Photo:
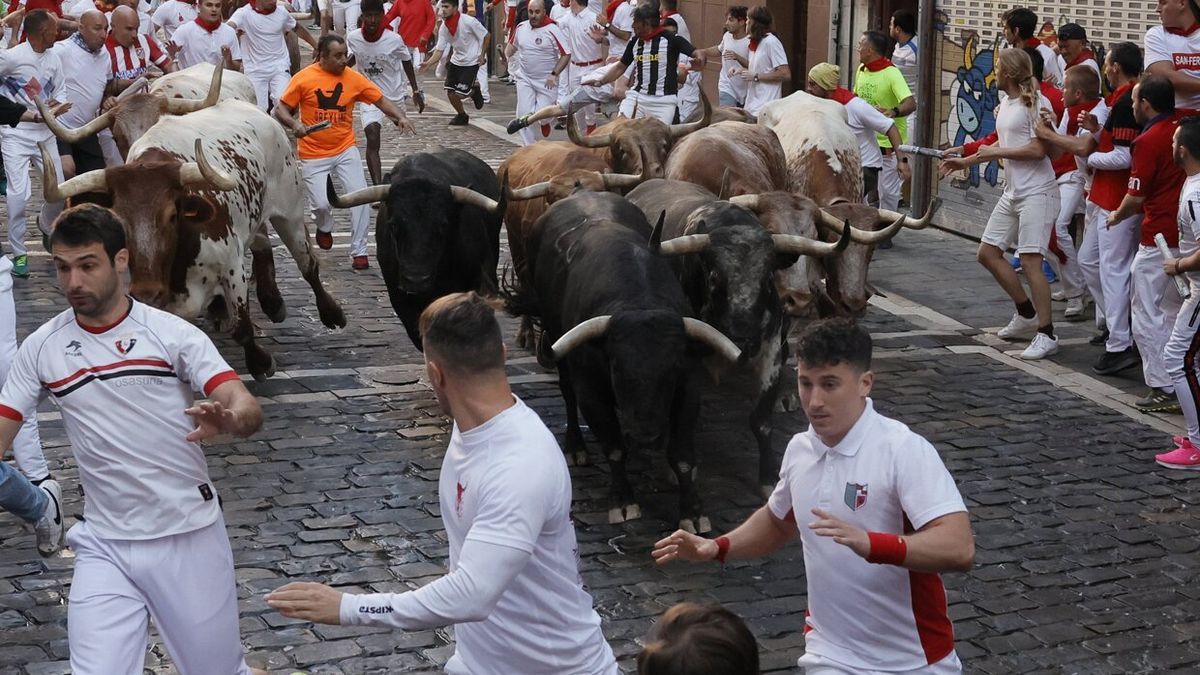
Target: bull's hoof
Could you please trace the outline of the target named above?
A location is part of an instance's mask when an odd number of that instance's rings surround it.
[[[702,534],[710,532],[712,528],[710,520],[703,515],[696,519],[688,518],[680,519],[678,528],[692,534]]]
[[[588,454],[586,449],[581,449],[577,450],[564,452],[564,455],[568,466],[585,466],[589,464]]]
[[[255,353],[246,353],[247,367],[250,373],[255,380],[260,382],[266,380],[275,374],[276,370],[276,366],[273,356],[266,352],[260,349]]]
[[[608,518],[610,524],[617,524],[632,520],[641,519],[641,513],[639,505],[634,503],[619,507],[614,507],[609,510]]]
[[[287,319],[287,310],[286,306],[280,297],[276,306],[270,307],[262,304],[260,298],[260,304],[264,312],[271,322],[276,323],[281,323]]]
[[[344,311],[336,301],[331,298],[322,299],[318,298],[317,303],[319,316],[322,324],[328,328],[345,328],[347,321]]]
[[[780,396],[776,404],[776,412],[793,412],[801,408],[798,392],[790,389]]]

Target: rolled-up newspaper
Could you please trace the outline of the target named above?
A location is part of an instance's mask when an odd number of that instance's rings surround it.
[[[897,147],[902,152],[909,154],[926,156],[941,159],[958,157],[958,153],[947,153],[946,151],[935,148],[931,148],[905,144],[903,144]]]
[[[1188,281],[1183,277],[1176,274],[1173,278],[1179,295],[1183,300],[1187,300],[1190,296],[1190,287]],[[1157,233],[1154,238],[1156,244],[1160,252],[1164,259],[1176,257],[1171,251],[1162,233]]]

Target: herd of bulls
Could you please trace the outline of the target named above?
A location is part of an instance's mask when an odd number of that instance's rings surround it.
[[[786,393],[787,333],[797,319],[863,312],[871,293],[866,271],[875,246],[905,227],[924,228],[933,210],[919,219],[862,205],[858,146],[841,105],[798,93],[770,104],[755,123],[705,105],[701,121],[670,126],[653,119],[616,119],[584,138],[569,123],[570,142],[544,141],[518,149],[496,170],[463,150],[435,148],[400,158],[384,184],[340,196],[329,182],[329,202],[340,209],[380,202],[376,225],[377,256],[393,308],[418,349],[417,318],[441,294],[470,290],[504,297],[510,312],[523,318],[517,344],[534,349],[544,366],[556,366],[568,416],[567,460],[582,464],[587,456],[577,414],[582,411],[613,469],[610,521],[619,522],[641,515],[624,468],[628,453],[665,450],[680,489],[680,526],[700,533],[710,529],[699,495],[693,440],[706,370],[715,377],[728,368],[748,368],[758,389],[749,424],[759,447],[759,484],[767,490],[777,479],[778,459],[770,444],[773,411],[796,404]],[[332,328],[346,325],[344,313],[322,286],[304,222],[305,189],[292,140],[279,124],[253,105],[253,92],[240,74],[200,65],[159,79],[147,92],[137,87],[86,129],[64,129],[43,110],[56,134],[69,140],[110,128],[127,163],[58,182],[51,170],[44,173],[45,198],[98,202],[120,213],[129,227],[132,291],[141,300],[191,319],[205,312],[220,324],[232,319],[233,337],[244,349],[249,372],[260,380],[275,371],[272,357],[254,342],[244,258],[250,250],[260,307],[273,322],[287,314],[276,284],[269,231],[275,230],[315,293],[321,322]],[[507,229],[512,266],[502,285],[497,274],[502,223]]]

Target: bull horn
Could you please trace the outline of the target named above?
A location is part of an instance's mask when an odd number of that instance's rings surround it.
[[[879,215],[882,222],[893,222],[898,218],[904,218],[904,226],[913,229],[923,229],[929,225],[935,212],[941,207],[941,200],[935,197],[929,204],[924,215],[919,220],[890,210],[878,209]]]
[[[721,182],[717,197],[718,200],[729,200],[732,195],[732,176],[731,169],[727,167],[723,173]]]
[[[61,124],[39,95],[34,95],[33,100],[45,124],[54,134],[58,138],[64,142],[74,144],[82,141],[111,126],[114,118],[115,108],[106,112],[78,128],[68,128]]]
[[[129,97],[137,93],[148,86],[148,80],[144,77],[139,77],[121,92],[116,98],[116,102],[119,103]]]
[[[496,213],[499,208],[500,203],[484,195],[469,188],[459,186],[451,185],[450,189],[452,197],[455,201],[462,205],[469,206],[474,206],[490,213]]]
[[[230,176],[211,165],[203,151],[202,140],[197,138],[194,143],[196,161],[184,163],[180,170],[180,179],[182,184],[186,186],[203,186],[222,191],[231,191],[237,187],[237,182]]]
[[[529,200],[543,197],[548,194],[553,185],[549,180],[513,190],[509,188],[507,194],[508,199],[513,200]]]
[[[355,191],[345,195],[339,196],[336,191],[331,177],[327,176],[327,199],[333,207],[346,209],[382,201],[387,197],[391,185],[380,185],[372,186]]]
[[[671,138],[676,139],[708,126],[711,123],[713,110],[710,102],[705,93],[701,89],[701,100],[703,108],[703,117],[697,122],[677,124],[671,125]]]
[[[715,328],[705,322],[685,316],[683,320],[685,333],[688,337],[704,343],[730,362],[737,362],[741,355],[741,350],[727,337]]]
[[[609,173],[605,174],[600,174],[606,190],[635,187],[645,180],[644,176],[637,174],[626,174]]]
[[[679,237],[673,238],[661,243],[657,253],[662,256],[668,257],[699,253],[706,249],[711,238],[706,234],[697,234],[695,235],[686,235]]]
[[[167,111],[172,114],[179,115],[195,112],[213,106],[218,102],[221,90],[224,67],[214,67],[214,71],[206,98],[199,100],[193,99],[167,98]]]
[[[567,130],[568,136],[571,142],[578,146],[589,148],[607,148],[610,144],[611,134],[605,134],[599,135],[593,134],[585,136],[580,135],[576,124],[574,112],[574,106],[569,106],[567,113]]]
[[[87,172],[60,184],[58,180],[53,159],[45,143],[38,143],[43,163],[43,199],[48,202],[61,202],[77,195],[89,192],[104,192],[108,191],[106,169],[99,169]]]
[[[849,223],[844,223],[842,230],[842,234],[837,242],[825,242],[798,235],[773,234],[772,237],[777,251],[794,255],[805,255],[813,257],[828,257],[841,252],[847,247],[852,238],[852,228]]]
[[[552,356],[556,361],[562,359],[572,350],[585,342],[603,335],[607,330],[611,321],[611,315],[602,315],[591,318],[579,323],[556,341],[551,347]]]
[[[851,228],[851,236],[856,243],[868,245],[875,245],[891,239],[904,227],[907,216],[900,215],[893,223],[881,230],[873,231],[866,231],[855,228]]]
[[[759,209],[759,194],[751,194],[749,195],[740,195],[732,197],[728,201],[733,204],[750,210],[757,213]]]

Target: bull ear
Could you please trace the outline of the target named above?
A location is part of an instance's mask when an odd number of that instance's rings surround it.
[[[662,232],[666,213],[663,209],[652,231],[648,246],[651,252],[658,254],[661,248]]]
[[[186,194],[177,199],[176,204],[178,218],[184,221],[195,223],[200,222],[207,222],[215,216],[215,209],[210,201],[198,195]]]

